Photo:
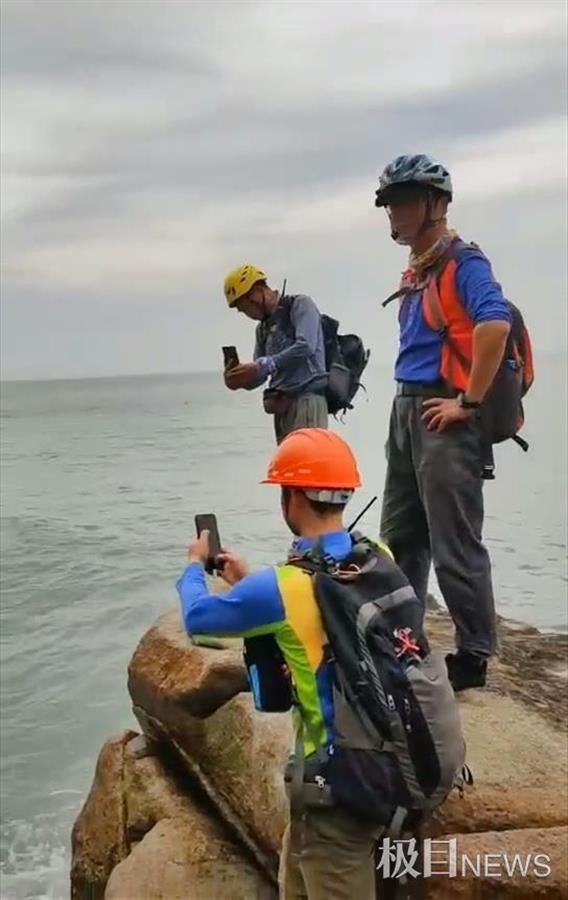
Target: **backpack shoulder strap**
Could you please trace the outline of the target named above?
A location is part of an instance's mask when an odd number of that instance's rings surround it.
[[[275,323],[279,324],[283,329],[289,332],[293,331],[291,320],[291,311],[297,295],[282,295],[279,300],[278,306],[270,318],[264,319],[259,322],[257,326],[257,335],[264,342],[269,332],[273,328]]]
[[[392,555],[386,547],[377,544],[359,532],[351,532],[352,549],[348,556],[339,562],[333,558],[323,553],[321,541],[317,542],[312,548],[297,557],[289,558],[287,564],[295,566],[313,576],[324,574],[340,580],[351,580],[375,567],[377,557],[385,556],[392,561]]]
[[[278,320],[285,329],[291,333],[293,332],[293,327],[291,317],[293,308],[298,295],[289,295],[285,294],[280,297],[279,303],[277,308]]]
[[[439,286],[437,278],[431,278],[423,290],[423,303],[428,310],[436,331],[448,346],[453,354],[464,368],[469,371],[471,367],[471,361],[465,355],[455,341],[449,329],[447,318],[444,312],[440,296]]]
[[[402,298],[410,293],[423,290],[431,278],[439,278],[450,260],[454,259],[459,263],[463,257],[471,255],[487,259],[478,245],[472,242],[468,243],[457,237],[452,241],[448,247],[424,274],[418,283],[412,284],[404,284],[404,274],[402,285],[382,302],[382,306],[385,307],[393,301]]]
[[[459,262],[468,257],[476,257],[488,260],[486,255],[478,244],[474,242],[467,242],[458,237],[450,244],[448,251],[448,255],[450,259],[454,259]]]
[[[448,327],[448,322],[443,307],[440,294],[440,280],[448,264],[452,261],[459,265],[464,258],[477,258],[488,259],[478,245],[472,242],[468,243],[457,237],[450,245],[448,249],[427,274],[426,283],[423,289],[423,302],[428,310],[436,331],[442,338],[463,367],[468,371],[471,367],[471,362],[464,354],[453,338]]]

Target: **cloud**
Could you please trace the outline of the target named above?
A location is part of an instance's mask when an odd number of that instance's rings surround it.
[[[565,10],[561,4],[512,2],[484,4],[422,0],[325,4],[270,2],[197,2],[118,0],[109,4],[19,0],[3,4],[2,103],[4,364],[8,374],[79,372],[69,356],[64,318],[79,308],[89,332],[83,340],[105,351],[84,355],[89,373],[147,368],[148,350],[141,322],[150,322],[155,339],[152,368],[173,368],[171,347],[189,313],[204,326],[204,334],[184,356],[181,368],[207,368],[216,357],[220,331],[236,328],[243,341],[251,338],[245,324],[228,316],[218,295],[225,268],[251,257],[280,277],[287,273],[299,290],[309,289],[333,309],[348,292],[361,298],[355,322],[370,321],[379,287],[390,287],[403,263],[372,203],[373,185],[383,164],[396,153],[425,149],[450,165],[457,186],[454,216],[477,227],[477,206],[495,208],[493,220],[479,222],[478,241],[513,256],[507,231],[515,232],[517,245],[538,246],[551,296],[561,297],[562,274],[554,263],[562,252],[566,135]],[[24,323],[40,311],[54,357],[31,347]],[[560,332],[541,327],[543,346],[558,346]],[[122,308],[145,312],[124,331]],[[534,203],[542,210],[547,229],[534,219]],[[212,298],[203,311],[200,298]]]

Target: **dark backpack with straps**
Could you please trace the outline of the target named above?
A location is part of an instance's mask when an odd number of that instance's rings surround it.
[[[409,583],[389,555],[364,538],[355,534],[352,554],[340,564],[318,555],[317,548],[291,563],[313,574],[314,588],[328,642],[327,659],[332,665],[335,740],[333,745],[317,750],[318,775],[314,780],[321,791],[328,790],[334,802],[361,817],[387,827],[392,834],[420,825],[456,786],[463,785],[465,748],[457,705],[442,655],[429,652],[424,641],[417,637],[422,634],[422,606]],[[304,731],[318,748],[320,742],[311,733],[308,723],[303,719]],[[297,752],[294,767],[303,766],[303,754]],[[300,783],[305,777],[297,773],[291,780]]]
[[[360,337],[353,334],[342,335],[338,333],[339,321],[325,314],[320,313],[325,351],[325,362],[328,379],[326,394],[329,413],[333,415],[344,412],[353,408],[353,400],[359,388],[362,387],[360,379],[370,357],[370,351],[365,348]],[[280,304],[285,313],[287,328],[292,332],[291,313],[296,296],[285,295],[281,298]]]
[[[484,433],[490,443],[495,445],[511,438],[526,451],[529,445],[517,435],[524,422],[524,412],[522,399],[534,382],[534,371],[531,340],[521,312],[515,304],[506,300],[511,318],[511,326],[501,364],[481,408],[481,417]],[[452,258],[458,262],[468,257],[477,257],[489,262],[477,244],[455,239],[429,277],[437,282],[446,263]],[[471,364],[452,341],[436,291],[429,295],[434,302],[432,310],[440,333],[460,362],[468,369]]]

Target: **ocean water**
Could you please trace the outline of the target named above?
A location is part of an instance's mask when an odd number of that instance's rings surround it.
[[[2,695],[1,764],[2,788],[1,897],[59,899],[68,896],[69,830],[91,783],[96,757],[105,738],[134,724],[126,689],[126,665],[138,641],[158,615],[177,603],[174,583],[184,564],[184,546],[192,534],[194,513],[216,511],[224,544],[240,549],[257,566],[282,558],[290,538],[280,520],[276,490],[259,484],[273,445],[270,419],[262,413],[258,394],[229,394],[215,375],[180,375],[34,383],[6,383],[2,393],[2,595],[1,628]],[[499,613],[550,629],[566,629],[566,371],[563,357],[540,359],[537,383],[528,399],[526,436],[532,447],[526,456],[514,445],[497,448],[498,480],[486,486],[486,539],[492,554]],[[367,389],[344,424],[334,426],[354,444],[366,485],[353,504],[354,515],[382,486],[385,468],[384,445],[392,387],[388,370],[378,368],[368,372]],[[377,532],[378,504],[361,523],[369,535]]]

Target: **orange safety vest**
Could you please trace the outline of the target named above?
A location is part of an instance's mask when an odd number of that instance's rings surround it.
[[[464,304],[458,291],[456,275],[458,260],[450,258],[441,271],[430,276],[424,286],[422,295],[423,313],[427,325],[442,336],[443,341],[441,359],[441,376],[448,385],[460,391],[465,391],[468,385],[473,356],[473,333],[475,325]],[[505,354],[514,360],[522,386],[523,396],[534,382],[534,364],[530,337],[519,312],[513,304],[509,303],[512,319],[512,326]]]
[[[455,259],[450,259],[443,268],[442,272],[429,278],[423,290],[422,298],[424,318],[428,326],[442,336],[443,340],[441,359],[441,376],[446,383],[457,390],[463,391],[467,388],[473,355],[473,340],[474,322],[468,313],[458,292],[456,276],[457,263]]]
[[[422,310],[427,325],[442,338],[441,363],[441,376],[447,385],[458,391],[467,391],[473,357],[473,336],[475,324],[467,310],[457,287],[456,270],[464,251],[486,258],[476,244],[466,244],[460,240],[452,244],[448,254],[419,285],[409,272],[404,273],[400,288],[383,302],[383,308],[394,300],[418,291],[422,291]],[[535,374],[531,340],[520,310],[511,302],[507,301],[511,319],[511,326],[502,362],[483,405],[486,431],[491,444],[512,438],[526,451],[529,445],[517,434],[524,421],[522,399],[533,383]]]

